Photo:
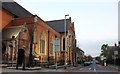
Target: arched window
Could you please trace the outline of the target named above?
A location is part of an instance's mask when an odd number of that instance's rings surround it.
[[[44,32],[41,32],[40,37],[40,53],[41,55],[45,55],[45,37],[46,39],[45,34]]]
[[[53,54],[53,41],[54,43],[53,38],[52,36],[50,39],[50,56],[54,55]]]

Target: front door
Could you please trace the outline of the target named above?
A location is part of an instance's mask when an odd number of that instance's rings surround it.
[[[17,64],[17,69],[18,67],[18,66],[22,66],[24,63],[25,58],[24,60],[25,57],[25,53],[24,49],[19,49],[18,51]]]

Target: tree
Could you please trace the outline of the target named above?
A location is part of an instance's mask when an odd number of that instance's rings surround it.
[[[107,55],[107,50],[108,44],[103,44],[101,47],[101,56],[102,56],[106,57]]]

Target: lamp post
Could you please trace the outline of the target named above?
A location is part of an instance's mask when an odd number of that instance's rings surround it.
[[[118,51],[116,49],[114,52],[114,67],[116,64],[116,59],[117,57],[116,56],[118,55]]]
[[[65,21],[64,19],[65,23],[64,21],[65,27],[65,64],[64,62],[65,66],[64,68],[66,69],[67,64],[66,63],[66,17],[70,15],[67,15],[69,14],[65,15]]]

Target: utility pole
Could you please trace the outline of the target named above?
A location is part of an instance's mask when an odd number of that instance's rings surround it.
[[[114,52],[114,67],[116,64],[116,56],[118,55],[118,51],[116,49]]]
[[[57,52],[55,52],[56,54],[56,72],[57,70],[57,61],[58,55],[57,57]]]
[[[50,55],[49,57],[50,50],[50,46],[49,48],[50,43],[50,39],[49,41],[50,35],[50,31],[48,29],[48,67],[49,69],[50,59]]]
[[[64,66],[65,70],[67,68],[66,59],[67,58],[66,55],[66,40],[67,42],[66,37],[66,17],[70,15],[65,15],[65,23],[64,21],[65,27],[65,64],[64,62],[65,68]]]

